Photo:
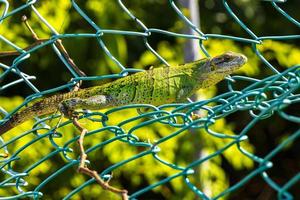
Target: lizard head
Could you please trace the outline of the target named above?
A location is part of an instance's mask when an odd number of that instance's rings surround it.
[[[198,67],[198,75],[197,81],[201,83],[202,84],[198,84],[199,89],[200,88],[205,88],[214,85],[224,79],[227,75],[231,74],[236,70],[243,66],[247,61],[246,55],[245,57],[244,55],[237,53],[232,52],[228,52],[221,55],[211,58],[200,60]]]
[[[227,52],[223,54],[210,59],[209,64],[210,69],[208,70],[217,74],[221,74],[225,75],[225,76],[230,74],[241,67],[242,66],[247,62],[247,57],[242,54],[231,52]]]

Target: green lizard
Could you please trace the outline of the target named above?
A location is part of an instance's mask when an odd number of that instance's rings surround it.
[[[141,103],[146,104],[159,105],[176,102],[183,102],[195,92],[201,88],[205,88],[214,85],[239,68],[247,62],[247,58],[241,54],[230,52],[211,58],[207,58],[185,64],[172,67],[165,67],[155,68],[118,79],[112,82],[98,86],[78,90],[62,94],[58,94],[45,98],[13,115],[6,121],[0,125],[0,135],[19,125],[35,116],[39,116],[54,113],[58,108],[64,116],[71,118],[75,109],[85,109],[94,110],[131,104],[137,104]]]

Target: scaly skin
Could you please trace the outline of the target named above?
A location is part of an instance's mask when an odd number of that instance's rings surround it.
[[[0,135],[19,125],[35,116],[39,116],[53,113],[59,109],[66,117],[70,117],[75,109],[85,109],[94,110],[131,104],[137,104],[141,103],[146,104],[159,105],[176,102],[183,102],[188,97],[201,88],[206,88],[215,84],[222,80],[228,75],[232,73],[246,63],[247,59],[244,55],[231,52],[228,52],[219,56],[212,58],[207,58],[185,64],[172,67],[168,67],[164,66],[133,74],[106,84],[98,86],[82,89],[78,91],[61,94],[57,94],[43,99],[29,107],[22,110],[13,115],[9,120],[0,125]]]

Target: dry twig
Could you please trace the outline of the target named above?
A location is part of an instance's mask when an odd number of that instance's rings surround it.
[[[87,160],[87,155],[85,152],[83,144],[85,135],[88,131],[78,122],[78,117],[76,116],[74,117],[73,118],[73,123],[77,129],[81,132],[80,135],[78,142],[80,149],[80,163],[78,168],[78,172],[88,175],[95,179],[98,184],[104,189],[117,194],[121,196],[122,200],[128,200],[128,194],[127,190],[123,189],[119,189],[109,185],[109,181],[105,181],[98,175],[97,171],[89,169],[85,164],[86,158]]]
[[[78,122],[78,117],[74,115],[73,119],[73,123],[77,129],[81,132],[80,137],[78,141],[80,150],[80,163],[78,168],[78,172],[88,175],[96,180],[97,183],[104,189],[119,195],[122,197],[122,200],[128,200],[127,190],[115,188],[115,187],[109,185],[109,181],[105,181],[98,175],[97,171],[89,169],[85,164],[85,162],[87,158],[87,156],[85,152],[83,144],[85,135],[88,131]],[[54,42],[55,45],[62,54],[67,61],[70,66],[74,69],[78,75],[82,76],[86,76],[85,73],[80,70],[75,63],[71,58],[63,45],[61,40],[59,39]],[[31,33],[33,38],[35,41],[34,43],[24,49],[25,50],[29,50],[43,43],[44,42],[49,40],[47,39],[40,39],[28,23],[26,15],[21,18],[25,25]],[[21,55],[21,53],[17,51],[8,51],[4,52],[0,52],[0,57],[12,56],[16,56]],[[78,90],[81,84],[81,80],[80,82],[76,84],[73,90]]]
[[[78,68],[78,67],[73,60],[69,55],[67,51],[63,45],[61,40],[59,39],[57,39],[54,43],[55,45],[62,54],[68,63],[78,75],[82,76],[86,76],[86,74]],[[24,15],[21,20],[25,25],[32,35],[32,36],[35,41],[34,43],[23,49],[26,51],[27,51],[47,41],[49,41],[49,39],[40,39],[34,31],[30,25],[27,20],[27,17]],[[0,52],[0,57],[14,56],[18,56],[21,55],[21,52],[17,51],[3,51],[5,52]],[[77,91],[80,88],[81,82],[80,80],[74,87],[73,90]]]

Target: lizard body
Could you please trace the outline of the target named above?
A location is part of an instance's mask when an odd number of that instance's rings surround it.
[[[207,58],[185,64],[172,67],[161,67],[152,69],[121,78],[109,83],[62,94],[58,94],[44,98],[31,106],[24,109],[11,116],[7,121],[0,125],[0,135],[19,125],[35,116],[40,116],[53,113],[58,109],[67,117],[71,117],[72,113],[77,109],[85,109],[94,110],[131,104],[137,104],[141,103],[146,104],[158,105],[176,102],[182,102],[188,97],[201,88],[205,88],[214,85],[236,70],[246,63],[247,59],[244,55],[231,52],[229,52],[213,58]]]

